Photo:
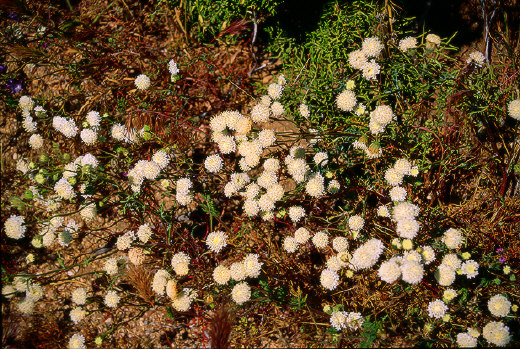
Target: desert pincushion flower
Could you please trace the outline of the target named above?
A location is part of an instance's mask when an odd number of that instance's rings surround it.
[[[487,304],[489,310],[493,316],[499,317],[503,317],[507,316],[509,312],[511,307],[511,303],[505,296],[498,294],[490,298]]]
[[[222,265],[219,265],[214,269],[213,274],[213,278],[216,283],[220,285],[223,285],[227,283],[231,278],[231,276],[230,269]]]
[[[339,276],[337,272],[329,269],[324,269],[326,270],[323,270],[320,276],[320,281],[322,286],[326,289],[331,291],[335,289],[339,284]]]
[[[298,242],[294,237],[290,236],[286,236],[283,243],[283,247],[285,251],[289,253],[295,253],[299,246]]]
[[[321,249],[326,248],[328,244],[329,240],[328,234],[326,232],[322,231],[318,232],[313,236],[312,241],[316,248]]]
[[[442,242],[450,249],[459,249],[464,241],[463,237],[460,231],[456,229],[452,228],[449,228],[444,234],[442,238]]]
[[[84,349],[85,347],[85,339],[83,335],[78,333],[75,333],[70,339],[68,345],[69,349]]]
[[[206,240],[206,244],[210,250],[216,253],[219,253],[227,244],[227,237],[228,237],[226,233],[222,231],[216,231],[209,233]]]
[[[491,344],[497,346],[506,346],[510,342],[511,338],[508,327],[502,322],[491,321],[484,326],[482,333],[484,338]]]
[[[34,102],[32,98],[28,96],[24,95],[25,96],[21,96],[19,100],[19,105],[20,109],[25,110],[32,110],[34,106]]]
[[[223,163],[222,159],[219,155],[215,154],[207,157],[205,161],[205,167],[210,173],[214,173],[218,172],[222,169]]]
[[[507,106],[509,116],[519,121],[520,121],[520,99],[516,99],[510,102],[509,101],[508,108]]]
[[[409,36],[399,41],[399,50],[403,52],[406,52],[411,49],[415,49],[417,46],[417,39],[414,37]]]
[[[84,305],[86,301],[87,296],[87,292],[85,288],[77,288],[79,289],[75,289],[72,294],[72,302],[78,305]]]
[[[258,261],[259,255],[250,253],[251,254],[246,255],[242,263],[244,267],[245,273],[247,277],[257,278],[260,274],[263,263],[262,263]]]
[[[380,279],[388,283],[392,283],[398,280],[401,276],[401,271],[400,266],[394,261],[390,260],[382,263],[378,271],[378,275]]]
[[[36,149],[40,149],[43,145],[43,139],[41,135],[37,134],[34,134],[30,136],[29,140],[29,144],[31,148]]]
[[[182,252],[176,252],[178,253],[174,254],[171,260],[171,264],[174,270],[178,275],[182,276],[188,274],[189,268],[189,264],[191,259],[186,253]]]
[[[134,83],[138,90],[145,90],[149,88],[151,82],[149,77],[144,74],[141,74],[137,76],[134,82]]]
[[[355,105],[356,105],[357,101],[356,96],[354,92],[350,90],[345,90],[337,96],[336,101],[336,103],[339,109],[343,111],[353,111]]]
[[[82,320],[84,319],[86,315],[86,311],[80,308],[81,307],[76,307],[71,310],[69,315],[71,320],[74,324],[78,324]]]
[[[21,216],[12,215],[5,221],[4,226],[4,230],[6,234],[9,238],[16,239],[20,239],[24,237],[26,231],[26,227],[24,224],[25,217]]]
[[[305,217],[305,211],[303,207],[301,206],[291,206],[290,208],[289,206],[288,214],[291,220],[295,223],[299,222],[301,219]]]
[[[104,298],[104,302],[106,306],[110,308],[116,308],[120,300],[120,297],[115,290],[111,290],[109,291],[108,291]]]
[[[486,58],[485,59],[485,55],[478,51],[474,51],[470,53],[466,61],[466,63],[471,64],[473,64],[478,67],[482,67],[484,63]]]
[[[245,282],[240,282],[234,286],[232,290],[232,299],[239,305],[241,305],[249,300],[251,296],[251,289],[249,285]]]
[[[445,314],[448,309],[448,308],[445,303],[441,300],[438,299],[433,301],[428,304],[428,315],[433,318],[437,319],[441,319]]]
[[[347,328],[347,324],[346,326],[347,321],[348,313],[344,311],[335,311],[331,313],[330,321],[331,325],[338,331],[340,331]]]

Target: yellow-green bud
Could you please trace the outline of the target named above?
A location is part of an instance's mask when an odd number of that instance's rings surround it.
[[[39,157],[39,161],[42,162],[47,162],[49,160],[49,156],[45,153],[42,153]]]
[[[35,163],[31,161],[29,164],[29,168],[34,169],[36,168],[36,164]]]
[[[504,266],[503,271],[504,274],[507,275],[511,272],[511,267],[509,266]]]
[[[37,183],[41,185],[45,183],[46,180],[44,176],[40,173],[38,173],[34,178]]]
[[[462,258],[465,260],[469,259],[471,256],[472,255],[468,252],[464,252],[463,254],[462,252]]]
[[[355,81],[351,80],[348,80],[346,84],[346,89],[349,90],[353,90],[351,89],[355,88]]]
[[[33,194],[32,191],[28,190],[26,190],[24,194],[24,199],[25,199],[29,200],[33,198]]]
[[[143,140],[147,141],[151,139],[152,136],[150,132],[145,131],[142,136]]]
[[[35,259],[35,258],[34,254],[31,253],[27,255],[26,258],[26,263],[29,264],[33,263]]]
[[[404,239],[402,243],[402,245],[403,249],[408,250],[412,249],[413,247],[413,242],[409,239]]]
[[[70,183],[69,184],[73,186],[77,184],[77,179],[74,177],[70,177],[66,180]]]
[[[65,162],[69,162],[71,159],[71,155],[67,153],[63,153],[65,154],[62,154],[62,157]]]
[[[43,237],[40,235],[35,235],[31,241],[32,246],[36,248],[40,248],[43,247],[42,240],[43,242]]]
[[[327,171],[325,174],[326,178],[327,178],[329,179],[333,177],[333,173],[331,171]]]
[[[103,341],[102,337],[98,336],[97,336],[94,341],[96,345],[100,346],[101,344],[102,346]]]

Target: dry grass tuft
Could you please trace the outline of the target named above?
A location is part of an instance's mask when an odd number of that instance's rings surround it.
[[[127,272],[127,276],[130,284],[137,290],[137,295],[146,302],[153,306],[155,299],[154,294],[151,287],[153,276],[152,271],[142,266],[129,265]]]
[[[216,309],[214,314],[208,319],[209,323],[209,330],[210,343],[212,348],[228,348],[230,343],[229,342],[232,326],[232,318],[230,314],[225,306],[221,305]]]

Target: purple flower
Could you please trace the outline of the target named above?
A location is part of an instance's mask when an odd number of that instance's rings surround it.
[[[506,258],[503,257],[499,258],[499,261],[502,263],[506,262],[505,261],[505,259]]]
[[[2,74],[6,72],[7,68],[4,64],[0,64],[0,74]]]
[[[12,94],[15,94],[21,91],[22,89],[22,81],[20,80],[13,79],[9,79],[7,84],[6,85],[6,86]]]

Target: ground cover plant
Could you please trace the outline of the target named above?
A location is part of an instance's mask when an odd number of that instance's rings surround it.
[[[518,344],[518,290],[520,211],[520,144],[519,37],[507,16],[490,23],[483,41],[493,48],[460,48],[425,28],[417,29],[396,4],[359,1],[324,4],[316,27],[294,39],[278,21],[282,2],[97,1],[92,3],[36,4],[3,3],[2,110],[2,236],[2,347],[223,347],[514,346]]]

